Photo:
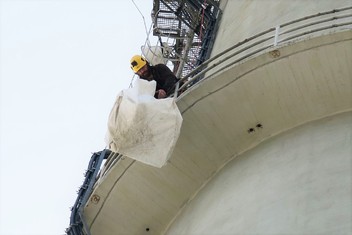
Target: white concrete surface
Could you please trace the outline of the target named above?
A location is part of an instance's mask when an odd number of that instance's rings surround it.
[[[183,235],[230,234],[234,235],[259,234],[298,234],[352,234],[352,125],[352,111],[306,124],[282,134],[262,143],[255,148],[239,156],[229,163],[198,195],[188,206],[166,233],[170,235]]]
[[[225,1],[221,0],[221,6],[223,9],[223,13],[215,42],[212,52],[212,56],[220,52],[239,42],[270,28],[304,17],[322,12],[329,11],[340,8],[348,7],[352,5],[351,0],[229,0]]]
[[[268,235],[295,234],[351,234],[351,176],[352,44],[352,30],[341,30],[313,38],[307,37],[300,41],[279,45],[238,64],[227,67],[213,76],[208,77],[182,94],[177,103],[184,119],[180,137],[168,164],[160,169],[151,167],[126,157],[114,164],[106,175],[99,180],[83,212],[92,235],[131,234],[174,234],[234,234],[243,235],[264,234]],[[214,47],[215,54],[246,38],[276,25],[311,14],[351,5],[350,0],[252,0],[228,0]],[[271,56],[274,49],[280,56]]]
[[[184,119],[180,137],[174,152],[167,165],[161,168],[156,168],[133,160],[127,157],[117,162],[98,182],[91,197],[84,210],[84,215],[93,235],[128,234],[164,234],[170,224],[175,221],[172,231],[180,232],[178,226],[184,234],[203,233],[211,225],[219,232],[214,234],[235,234],[228,228],[234,221],[227,218],[230,213],[244,212],[253,214],[244,214],[241,228],[246,229],[259,219],[268,217],[270,221],[262,220],[257,226],[262,229],[266,223],[270,228],[277,223],[278,229],[287,228],[289,233],[292,225],[289,217],[284,224],[280,215],[282,208],[274,202],[283,200],[278,193],[270,194],[274,190],[282,190],[277,188],[282,185],[286,195],[290,195],[283,182],[270,181],[275,170],[275,180],[284,180],[288,169],[279,169],[281,161],[275,162],[279,150],[292,142],[296,143],[295,147],[285,148],[298,152],[300,157],[306,154],[311,164],[306,166],[298,161],[294,166],[299,166],[306,170],[303,175],[315,170],[315,166],[325,165],[317,161],[320,147],[327,145],[324,135],[330,133],[335,137],[339,137],[329,128],[323,136],[303,136],[304,141],[292,137],[269,149],[262,148],[264,158],[247,157],[250,161],[238,168],[234,167],[230,179],[239,185],[236,193],[240,196],[236,205],[229,204],[234,189],[231,182],[209,191],[209,197],[198,193],[200,188],[208,183],[216,175],[221,176],[224,165],[234,159],[243,159],[242,154],[253,148],[273,142],[276,135],[296,128],[304,124],[340,113],[352,112],[352,32],[348,31],[329,35],[296,43],[280,48],[281,57],[273,59],[267,53],[225,71],[214,78],[206,80],[188,92],[177,102]],[[313,195],[317,199],[322,190],[313,183],[307,186],[303,183],[310,177],[290,183],[297,189],[303,188],[301,194],[308,194],[306,203],[303,196],[296,201],[301,204],[316,202],[308,195]],[[269,179],[258,183],[266,183],[274,188],[257,188],[262,195],[255,197],[256,182],[248,172],[241,175],[246,168],[261,180],[258,174],[264,172],[263,179]],[[190,201],[196,202],[198,197],[207,197],[209,206],[215,203],[209,210],[205,208],[187,209]],[[314,218],[315,228],[325,227],[326,221],[324,216]],[[288,207],[292,213],[288,215],[299,219],[305,208],[295,211],[294,207]],[[300,143],[311,144],[308,140],[314,138],[312,149],[305,148],[299,149]],[[333,151],[350,151],[351,140],[346,139],[350,143],[342,148],[338,147]],[[262,212],[261,217],[253,217],[252,224],[246,224],[257,211]],[[335,219],[336,226],[347,226],[344,220]],[[332,217],[335,209],[340,210],[340,206],[333,204],[330,212]],[[185,209],[196,216],[179,215]],[[225,199],[209,202],[222,194]],[[323,202],[310,209],[327,206]],[[287,153],[293,160],[296,152]],[[294,198],[289,198],[284,204],[290,204]],[[246,131],[251,127],[256,130],[252,133]],[[241,204],[242,197],[249,200]],[[255,127],[259,123],[263,124],[261,128]],[[252,150],[259,155],[261,150]],[[264,169],[256,168],[259,163]],[[312,229],[305,234],[312,234]],[[216,207],[223,209],[217,212]]]
[[[192,200],[170,226],[166,233],[167,235],[224,234],[248,235],[257,234],[352,234],[352,139],[352,113],[349,112],[309,123],[286,132],[264,142],[247,152],[238,156],[224,167]],[[351,0],[259,0],[255,1],[245,0],[220,1],[224,11],[212,53],[215,55],[241,41],[265,30],[299,18],[352,5]],[[311,61],[301,65],[301,75],[305,81],[311,80],[323,67],[316,67],[313,56]],[[327,99],[320,104],[322,96],[318,102],[313,95],[305,102],[316,103],[309,110],[313,112],[320,112],[321,108],[333,100]],[[287,117],[303,117],[305,112],[303,106],[294,112],[287,112]],[[282,81],[293,81],[285,70],[281,74]],[[290,93],[294,85],[285,84],[280,90]],[[329,54],[325,55],[330,61],[334,61],[337,55]],[[262,107],[268,111],[273,106],[267,105],[259,105],[255,108]],[[339,73],[330,71],[331,77],[339,77]],[[242,90],[232,90],[232,95],[237,95]],[[276,125],[285,120],[276,117]],[[248,99],[239,101],[240,105],[248,103]],[[306,74],[305,65],[313,72]],[[319,83],[309,87],[318,89]],[[344,50],[351,51],[351,46],[347,46]],[[321,79],[325,74],[320,74],[316,79]],[[291,64],[300,64],[300,59]],[[291,101],[299,98],[291,96]],[[229,130],[232,122],[227,122]],[[296,102],[301,107],[303,103]],[[231,76],[238,76],[235,72]],[[286,108],[293,107],[287,104]]]

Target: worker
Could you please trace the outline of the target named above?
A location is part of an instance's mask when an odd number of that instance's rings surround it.
[[[158,64],[153,66],[149,64],[149,62],[143,57],[138,55],[134,55],[130,60],[131,68],[135,74],[136,74],[142,79],[149,81],[156,80],[156,89],[154,97],[158,99],[165,98],[172,94],[174,92],[175,86],[178,80],[171,70],[164,64]]]

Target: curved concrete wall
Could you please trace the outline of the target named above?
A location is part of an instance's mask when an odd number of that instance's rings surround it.
[[[239,234],[243,235],[248,234],[352,234],[352,204],[351,200],[352,186],[352,112],[348,112],[315,121],[286,132],[260,144],[255,148],[237,157],[229,163],[208,183],[190,203],[171,226],[166,234],[170,235],[191,234]]]
[[[296,235],[307,234],[352,234],[352,174],[352,112],[346,112],[302,125],[265,141],[252,149],[229,162],[184,208],[169,227],[166,234],[171,235],[222,234],[255,235],[292,234]],[[223,13],[212,54],[215,55],[243,40],[268,29],[287,22],[318,13],[351,6],[351,0],[294,0],[290,1],[284,0],[235,0],[222,1]],[[283,72],[282,80],[289,79]],[[319,111],[319,107],[315,107],[311,110]],[[310,43],[307,37],[305,43]],[[319,66],[314,69],[319,70]]]
[[[155,168],[126,157],[120,159],[110,158],[104,169],[105,173],[98,181],[84,209],[84,217],[92,234],[183,234],[187,235],[202,234],[274,235],[289,234],[351,234],[351,183],[352,66],[352,31],[350,25],[312,34],[290,41],[281,40],[275,48],[271,42],[255,47],[251,44],[242,45],[243,53],[231,52],[216,58],[218,63],[210,63],[204,79],[181,94],[176,102],[183,116],[182,130],[172,156],[165,167]],[[345,7],[350,2],[335,0],[303,0],[299,1],[279,0],[229,0],[226,5],[214,51],[216,53],[246,38],[279,24],[319,12]],[[343,113],[326,119],[330,114]],[[338,13],[351,14],[350,10]],[[300,127],[311,120],[318,120]]]
[[[223,10],[223,14],[220,23],[217,35],[212,52],[213,56],[235,44],[261,32],[268,29],[284,23],[321,12],[329,11],[340,8],[351,6],[351,0],[229,0],[225,1],[221,0],[221,7]]]

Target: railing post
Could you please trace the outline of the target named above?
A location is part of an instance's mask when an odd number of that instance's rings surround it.
[[[278,44],[278,40],[280,27],[279,25],[277,26],[276,26],[275,30],[274,45],[275,46],[279,45]]]
[[[188,33],[188,37],[187,38],[183,56],[180,61],[180,63],[178,69],[176,73],[176,77],[179,78],[181,77],[183,68],[187,58],[188,53],[192,43],[194,36],[194,32],[193,30]],[[177,98],[179,86],[179,82],[177,82],[174,94],[174,98]]]

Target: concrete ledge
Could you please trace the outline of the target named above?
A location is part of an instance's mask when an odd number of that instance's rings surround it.
[[[203,81],[182,96],[178,103],[184,119],[181,134],[173,155],[168,164],[160,170],[126,158],[118,162],[96,187],[92,195],[100,196],[99,202],[90,201],[86,206],[84,214],[93,234],[105,235],[112,234],[117,231],[121,234],[162,234],[177,215],[207,182],[230,160],[273,136],[313,120],[320,119],[327,116],[352,110],[352,31],[347,31],[316,38],[283,46],[277,49],[280,53],[280,57],[273,57],[271,51],[223,70],[219,73]]]

